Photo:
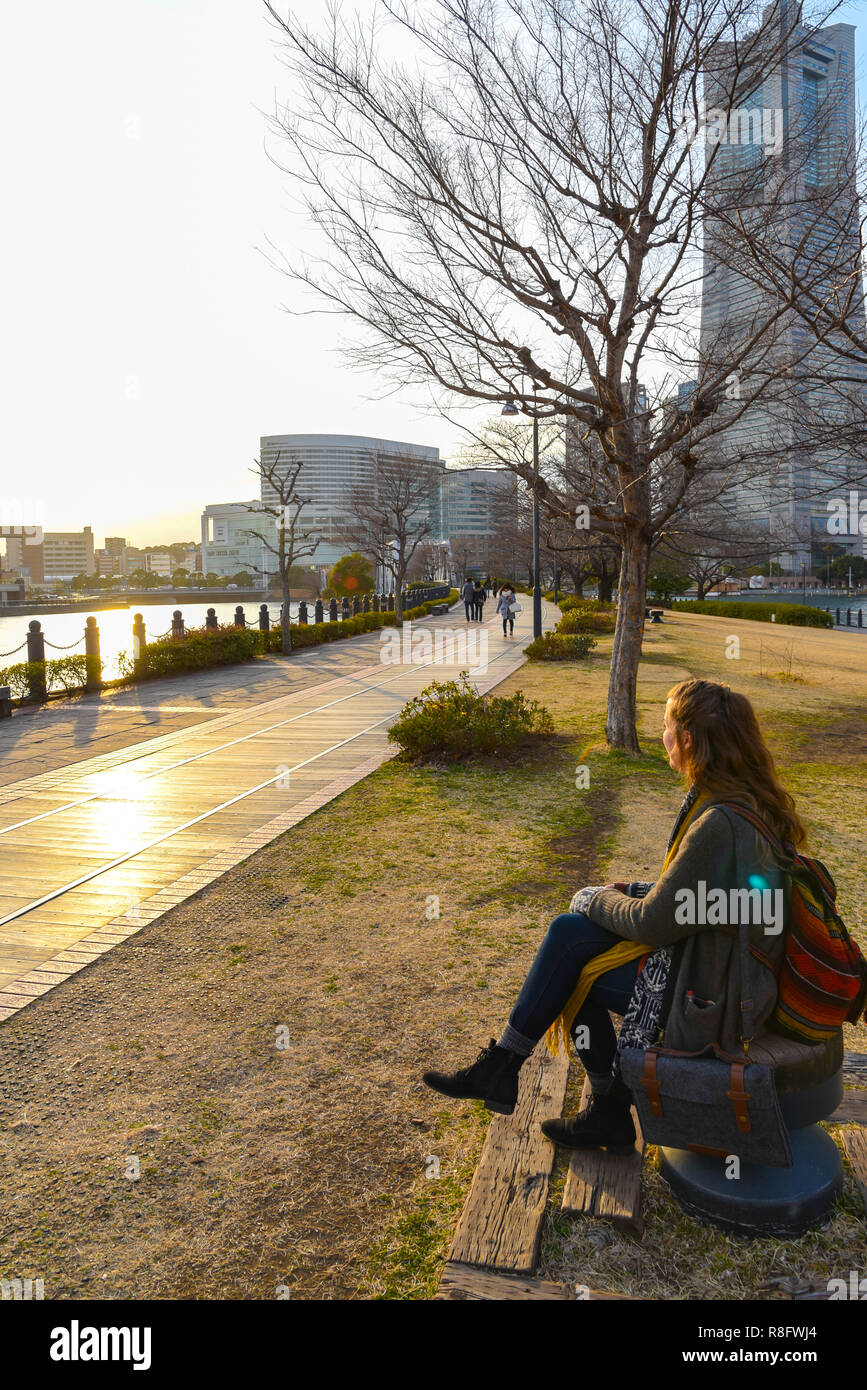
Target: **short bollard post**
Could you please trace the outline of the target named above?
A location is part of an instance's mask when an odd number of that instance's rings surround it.
[[[363,596],[362,605],[362,612],[366,614],[371,611],[371,601],[369,592]]]
[[[218,620],[214,607],[207,608],[205,624],[206,628],[210,630],[216,630],[218,627]]]
[[[260,630],[267,632],[270,628],[270,621],[269,612],[267,604],[260,604],[258,624]],[[281,622],[282,620],[282,609],[281,611]]]
[[[86,680],[85,687],[88,692],[100,688],[102,677],[102,665],[101,661],[99,631],[95,617],[91,616],[86,619],[85,635]]]
[[[146,644],[146,634],[143,616],[141,613],[135,613],[133,623],[133,657],[134,663],[139,663],[144,655]]]
[[[243,606],[237,604],[235,611],[233,622],[236,627],[244,628],[246,625],[245,615]]]
[[[839,606],[836,610],[836,624],[841,626],[841,619]]]
[[[847,626],[852,626],[852,615],[851,608],[847,608]]]
[[[857,624],[859,628],[863,628],[863,609],[859,609],[857,617]]]
[[[171,634],[173,638],[182,638],[185,634],[184,622],[181,610],[174,610],[172,618]]]
[[[351,608],[352,616],[357,616],[360,612],[361,608],[360,601],[357,595],[355,595],[352,600]]]
[[[318,597],[314,604],[314,622],[317,624],[321,624],[324,620],[324,609],[322,600]]]
[[[302,600],[299,602],[298,615],[298,621],[299,625],[308,625],[308,610],[306,600]]]
[[[341,611],[341,619],[345,621],[349,619],[350,615],[350,608],[348,596],[344,596],[342,600]]]
[[[44,635],[41,629],[41,623],[37,620],[32,620],[29,624],[29,628],[27,636],[27,659],[30,666],[29,679],[29,697],[34,700],[43,701],[47,700]]]
[[[378,614],[381,610],[381,602],[379,593],[374,593],[372,600],[372,611]]]
[[[12,717],[11,688],[5,685],[0,687],[0,719]]]
[[[329,621],[334,622],[338,621],[338,609],[336,597],[332,597],[329,603]]]
[[[388,595],[388,611],[393,612],[395,611],[395,595],[393,591]]]

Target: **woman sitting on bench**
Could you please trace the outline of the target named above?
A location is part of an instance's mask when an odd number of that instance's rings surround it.
[[[453,1073],[425,1072],[424,1082],[445,1096],[482,1099],[490,1110],[509,1115],[516,1106],[519,1068],[549,1029],[569,1027],[592,1088],[591,1106],[571,1121],[547,1121],[541,1128],[551,1139],[567,1147],[629,1151],[635,1139],[630,1096],[617,1067],[618,1042],[608,1011],[626,1016],[621,1042],[647,1047],[662,1031],[664,1046],[693,1053],[715,1042],[728,1052],[740,1051],[740,999],[752,997],[756,1031],[760,1031],[774,1011],[792,884],[753,825],[722,803],[739,803],[761,816],[783,842],[799,847],[807,837],[791,797],[780,784],[750,701],[723,684],[690,679],[671,690],[665,707],[663,741],[671,765],[689,786],[673,828],[661,876],[656,883],[617,884],[579,890],[568,911],[555,918],[540,946],[499,1042],[491,1041],[472,1065]],[[750,922],[750,978],[741,984],[736,922],[743,907]]]

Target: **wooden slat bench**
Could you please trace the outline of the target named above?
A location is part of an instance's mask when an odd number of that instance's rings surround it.
[[[436,1299],[452,1301],[474,1300],[480,1301],[550,1300],[575,1301],[579,1294],[567,1286],[554,1282],[531,1277],[500,1273],[473,1266],[449,1262],[444,1269]],[[624,1295],[589,1289],[580,1296],[588,1301],[629,1299]]]
[[[565,1094],[569,1063],[567,1056],[549,1057],[543,1039],[521,1070],[518,1103],[512,1116],[494,1115],[481,1158],[449,1252],[449,1262],[532,1276],[538,1261],[541,1233],[556,1147],[539,1130],[540,1121],[560,1116]]]
[[[610,1220],[615,1225],[638,1237],[644,1234],[644,1221],[641,1212],[641,1172],[644,1148],[637,1112],[633,1108],[632,1113],[637,1135],[636,1144],[632,1153],[627,1155],[608,1154],[605,1150],[573,1151],[562,1200],[562,1211],[568,1215],[588,1215]],[[579,1107],[582,1111],[589,1105],[590,1087],[586,1077]]]
[[[521,1071],[519,1098],[514,1115],[494,1117],[448,1256],[436,1296],[437,1300],[575,1300],[577,1289],[535,1277],[555,1150],[538,1128],[541,1121],[561,1115],[568,1077],[568,1058],[550,1058],[542,1041]],[[645,1229],[641,1208],[641,1170],[644,1146],[635,1110],[637,1141],[631,1155],[610,1155],[603,1151],[573,1152],[562,1200],[562,1211],[569,1215],[588,1215],[607,1220],[639,1238]],[[867,1091],[848,1091],[828,1124],[857,1124],[860,1128],[844,1132],[841,1137],[867,1204]],[[846,1053],[842,1076],[849,1085],[867,1085],[867,1054]],[[588,1288],[579,1297],[592,1300],[627,1297]],[[585,1080],[580,1109],[589,1104],[589,1083]],[[821,1293],[800,1293],[781,1296],[820,1297]]]

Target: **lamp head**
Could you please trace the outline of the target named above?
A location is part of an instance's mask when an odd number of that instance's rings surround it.
[[[521,414],[520,409],[514,400],[510,399],[505,402],[500,415],[507,416],[515,416]]]

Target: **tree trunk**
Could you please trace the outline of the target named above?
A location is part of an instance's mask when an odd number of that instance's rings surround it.
[[[610,672],[606,730],[606,737],[610,746],[636,753],[640,752],[636,723],[636,697],[637,677],[645,620],[646,587],[650,552],[649,541],[636,525],[627,529],[621,560],[618,609]]]
[[[282,608],[281,627],[282,649],[283,654],[290,654],[292,649],[291,640],[290,613],[290,588],[288,574],[281,576],[282,588]]]
[[[398,572],[394,575],[395,589],[395,626],[398,628],[402,627],[403,618],[402,615],[402,592],[405,575],[405,571],[398,567]]]
[[[609,572],[607,564],[603,562],[599,569],[598,580],[598,597],[600,601],[611,602],[613,583],[613,572]]]
[[[706,589],[705,581],[701,579],[697,579],[697,600],[702,601],[704,600]],[[709,582],[707,587],[710,587]]]

